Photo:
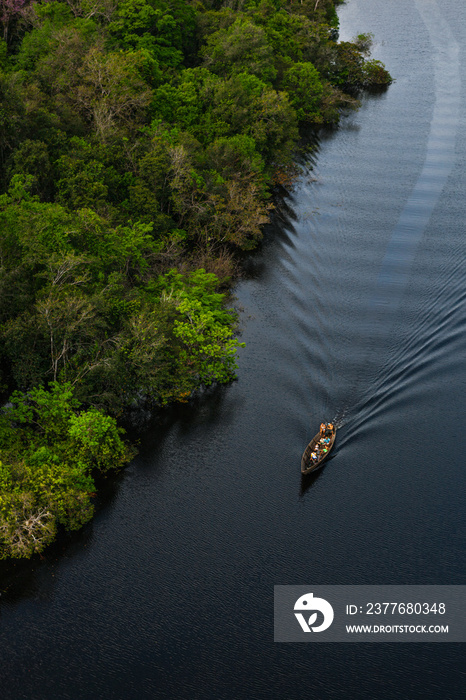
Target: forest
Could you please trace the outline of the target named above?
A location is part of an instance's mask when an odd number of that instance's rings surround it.
[[[71,0],[64,1],[0,0],[0,400],[0,558],[28,557],[43,550],[61,530],[78,529],[93,516],[96,474],[124,466],[135,452],[124,437],[120,420],[130,408],[143,404],[153,408],[188,399],[199,388],[235,378],[238,316],[231,307],[230,288],[240,271],[242,255],[257,246],[271,214],[276,189],[291,186],[296,173],[295,157],[302,128],[335,127],[346,110],[357,108],[361,90],[383,90],[393,80],[381,62],[370,59],[371,36],[363,33],[350,42],[338,42],[337,0]]]

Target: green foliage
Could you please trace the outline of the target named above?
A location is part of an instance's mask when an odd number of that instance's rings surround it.
[[[171,2],[140,0],[125,0],[119,3],[116,11],[108,27],[110,35],[122,48],[146,49],[158,65],[174,68],[183,62],[183,52],[191,49],[195,25],[194,20],[194,10],[190,5],[182,0],[175,0]]]
[[[7,156],[19,143],[24,132],[24,118],[26,111],[26,106],[22,98],[21,87],[17,78],[13,75],[5,73],[0,68],[0,156],[2,161],[5,161]]]
[[[4,464],[0,461],[0,493],[4,493],[13,489],[13,481],[10,467],[8,465]]]
[[[239,181],[247,179],[255,184],[261,193],[261,198],[267,198],[267,186],[269,180],[265,171],[265,162],[261,155],[257,152],[255,140],[250,136],[243,134],[217,138],[206,148],[206,164],[214,171],[221,174],[223,181],[234,180]]]
[[[214,381],[227,382],[234,378],[235,374],[236,364],[234,357],[237,348],[243,346],[233,335],[231,328],[218,322],[214,311],[204,310],[201,302],[194,299],[184,298],[179,302],[177,310],[182,319],[175,321],[173,334],[182,341],[183,346],[179,354],[179,361],[183,367],[188,367],[190,375],[194,375],[196,385],[199,381],[208,386]]]
[[[8,268],[21,260],[25,265],[30,266],[42,262],[51,254],[57,252],[63,252],[69,248],[69,229],[72,218],[67,211],[58,204],[46,203],[40,203],[37,197],[31,196],[30,191],[34,185],[34,177],[30,175],[17,174],[12,177],[7,194],[0,197],[0,244]]]
[[[211,112],[212,104],[217,87],[221,84],[221,80],[205,68],[185,69],[175,83],[165,83],[155,90],[151,107],[153,115],[169,123],[175,124],[182,130],[190,131],[201,143],[209,142],[221,130],[225,130],[228,125],[216,124]]]
[[[298,137],[296,114],[290,104],[288,96],[285,92],[278,92],[270,88],[254,76],[243,73],[230,79],[219,89],[218,105],[216,111],[219,117],[230,125],[230,131],[244,133],[254,138],[257,150],[267,162],[281,165],[289,161],[293,151],[293,145]]]
[[[309,50],[309,34],[313,32],[313,28],[311,23],[307,18],[302,15],[290,14],[284,10],[280,10],[269,14],[264,24],[268,39],[276,55],[280,57],[285,58],[289,61],[302,61],[305,57],[306,50]]]
[[[154,138],[148,151],[142,155],[137,164],[137,172],[128,188],[129,200],[127,206],[128,212],[136,218],[149,222],[153,222],[155,229],[164,232],[174,225],[170,215],[170,198],[169,173],[171,164],[168,144],[160,138]]]
[[[7,412],[7,417],[11,423],[17,423],[21,426],[25,426],[25,431],[21,433],[27,441],[34,441],[35,434],[47,442],[54,443],[65,437],[68,431],[68,424],[72,411],[78,407],[79,403],[73,396],[72,386],[68,384],[63,385],[53,382],[48,391],[41,387],[36,387],[26,394],[19,392],[14,392],[10,399],[12,406]]]
[[[12,158],[12,165],[10,171],[11,175],[29,175],[33,177],[30,190],[33,194],[37,194],[42,198],[49,198],[52,193],[52,166],[50,160],[47,144],[39,140],[26,139],[14,152]]]
[[[276,78],[276,71],[273,64],[273,53],[264,30],[249,20],[240,18],[226,29],[221,29],[208,36],[206,45],[202,50],[205,64],[212,72],[225,77],[239,73],[248,72],[258,77],[265,82],[270,83]]]
[[[73,209],[78,209],[93,206],[100,210],[107,200],[108,188],[105,183],[105,168],[103,164],[91,157],[84,160],[68,155],[63,155],[55,162],[59,177],[56,184],[57,188],[57,201]]]
[[[355,44],[357,48],[364,56],[368,56],[373,43],[374,35],[371,33],[363,33],[358,35],[353,39],[353,43]]]
[[[105,141],[114,130],[124,125],[128,127],[136,127],[142,122],[145,108],[149,103],[150,91],[140,76],[144,71],[144,53],[136,51],[105,52],[94,46],[85,56],[81,65],[77,72],[80,79],[75,95],[71,95],[71,102],[92,125],[99,139]]]
[[[214,274],[199,269],[185,275],[174,270],[159,276],[156,285],[152,282],[147,285],[139,307],[128,317],[119,343],[117,368],[120,391],[134,395],[139,390],[156,397],[161,404],[176,400],[182,400],[202,384],[209,384],[213,381],[226,382],[233,378],[235,369],[234,354],[239,344],[233,333],[236,322],[236,314],[224,308],[224,294],[217,292],[218,280]],[[107,373],[106,384],[110,380]]]
[[[241,135],[250,136],[254,141],[256,151],[269,163],[285,162],[290,159],[294,142],[297,138],[296,115],[289,102],[288,96],[283,92],[278,92],[251,73],[238,73],[223,81],[204,68],[197,68],[184,71],[178,86],[169,85],[161,86],[155,93],[156,99],[154,107],[158,116],[168,121],[179,123],[182,129],[189,131],[201,143],[206,144],[216,139],[228,136]]]
[[[157,293],[169,298],[174,298],[178,300],[190,300],[200,304],[203,311],[213,314],[215,320],[226,325],[232,322],[232,312],[224,309],[223,303],[225,295],[217,291],[218,281],[215,274],[206,272],[203,268],[192,271],[187,276],[180,273],[175,270],[171,270],[158,278],[158,286]]]
[[[59,525],[71,530],[80,528],[93,515],[92,496],[96,488],[90,470],[104,471],[126,464],[132,453],[122,441],[114,420],[94,410],[81,411],[70,384],[51,383],[48,391],[39,386],[27,393],[15,392],[11,400],[12,406],[4,411],[0,418],[0,536],[0,557],[28,557],[43,550],[53,539]]]
[[[283,85],[290,96],[291,105],[295,108],[299,120],[317,123],[321,121],[320,109],[323,92],[323,87],[318,73],[312,63],[301,63],[297,62],[284,74]]]
[[[75,19],[68,5],[60,2],[37,4],[34,9],[37,16],[34,28],[24,36],[20,49],[15,58],[17,67],[25,71],[32,77],[31,72],[36,71],[46,89],[55,91],[57,86],[49,81],[53,78],[62,88],[67,77],[75,83],[75,78],[72,74],[72,70],[78,57],[85,52],[96,38],[97,26],[92,20]]]
[[[333,68],[332,81],[344,91],[351,93],[363,89],[382,88],[391,84],[392,78],[381,62],[373,60],[368,61],[363,57],[368,54],[372,40],[372,35],[364,34],[357,36],[355,42],[342,42],[336,46],[336,60]]]
[[[79,414],[70,415],[68,433],[70,440],[70,457],[91,467],[97,468],[101,471],[106,471],[111,468],[121,467],[128,459],[128,450],[121,440],[120,435],[123,431],[118,429],[114,419],[101,413],[94,408]]]
[[[382,63],[376,60],[366,60],[364,66],[363,86],[368,90],[376,90],[385,88],[393,82],[393,79]]]
[[[2,38],[0,38],[0,69],[3,70],[7,68],[8,66],[8,46],[6,41]]]

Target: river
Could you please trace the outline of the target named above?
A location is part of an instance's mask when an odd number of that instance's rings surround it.
[[[465,584],[464,504],[466,437],[466,285],[465,250],[466,80],[466,5],[463,0],[351,0],[339,10],[342,40],[364,31],[375,33],[373,56],[383,61],[397,81],[382,95],[365,97],[361,109],[344,120],[337,132],[321,135],[300,180],[248,265],[248,276],[236,288],[245,348],[240,351],[238,381],[168,414],[161,426],[148,430],[137,458],[119,477],[106,483],[95,520],[70,539],[55,545],[42,560],[0,569],[0,691],[2,699],[172,698],[209,699],[394,698],[455,700],[464,696],[464,652],[459,644],[277,644],[273,642],[273,586],[277,584]],[[300,483],[300,456],[322,419],[337,421],[339,428],[334,456],[309,483]]]

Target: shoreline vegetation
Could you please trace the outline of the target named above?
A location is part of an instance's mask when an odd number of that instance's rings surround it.
[[[0,289],[0,391],[4,405],[0,413],[0,558],[26,558],[42,551],[61,529],[76,530],[93,516],[94,475],[124,466],[134,454],[119,426],[127,411],[142,403],[152,409],[188,399],[199,388],[234,379],[238,315],[229,307],[231,282],[238,276],[241,255],[257,246],[270,215],[274,189],[292,185],[300,127],[336,126],[344,110],[357,108],[360,91],[385,89],[393,80],[380,62],[369,59],[371,36],[362,34],[350,42],[338,42],[337,0],[232,0],[48,0],[1,0],[0,5]]]

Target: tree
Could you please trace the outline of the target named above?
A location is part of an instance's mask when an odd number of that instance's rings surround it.
[[[0,559],[9,557],[20,558],[27,558],[36,553],[40,553],[46,546],[52,542],[56,534],[56,525],[52,513],[45,507],[37,506],[34,501],[34,495],[28,492],[12,493],[2,492],[0,496]]]
[[[67,290],[53,285],[45,298],[38,301],[36,306],[37,312],[36,323],[43,333],[48,336],[50,351],[50,365],[49,372],[55,382],[60,375],[66,377],[68,366],[72,358],[78,351],[82,355],[83,347],[96,339],[92,329],[95,324],[96,310],[91,301],[83,295],[78,293],[71,293]]]
[[[320,111],[320,105],[323,92],[323,88],[318,71],[315,68],[311,63],[296,62],[285,73],[283,81],[283,87],[288,93],[291,105],[295,108],[297,116],[300,121],[305,121],[314,123],[318,123],[322,121],[322,115]]]
[[[137,171],[132,183],[128,188],[129,198],[128,209],[135,218],[147,222],[153,222],[155,231],[162,232],[173,226],[173,222],[169,216],[171,209],[169,180],[170,160],[167,144],[162,138],[155,136],[152,140],[149,150],[138,159],[136,169]]]
[[[183,60],[183,53],[192,51],[195,25],[193,8],[183,0],[172,0],[168,2],[161,0],[124,0],[118,3],[117,9],[108,28],[110,33],[121,48],[127,49],[146,50],[162,68],[169,67],[173,68],[179,66]]]
[[[26,111],[21,86],[16,76],[9,74],[4,74],[0,69],[0,166],[4,164],[8,156],[14,149],[20,141],[24,131],[24,120]]]
[[[128,461],[128,457],[131,453],[121,439],[122,429],[118,429],[115,420],[95,409],[91,409],[77,414],[71,414],[69,418],[69,426],[68,430],[69,442],[67,449],[70,458],[86,465],[87,470],[96,468],[102,472],[107,471],[112,468],[117,468],[122,466]]]
[[[18,174],[29,175],[33,177],[31,192],[37,194],[43,198],[50,198],[52,193],[52,169],[47,144],[39,140],[26,139],[14,152],[12,158],[12,165],[10,171],[11,175]]]
[[[0,416],[0,551],[0,557],[28,557],[43,550],[53,539],[60,525],[69,530],[78,529],[93,516],[92,497],[96,488],[90,471],[97,468],[101,471],[120,467],[128,461],[132,453],[121,439],[122,431],[117,428],[114,419],[95,410],[80,411],[70,384],[51,383],[48,391],[39,386],[25,394],[15,392],[11,399],[12,406]]]
[[[83,140],[75,137],[69,141],[79,146],[69,153],[58,158],[55,165],[58,175],[56,184],[57,188],[57,202],[72,209],[79,209],[87,207],[92,207],[98,211],[105,208],[108,197],[108,188],[105,182],[105,165],[93,157],[95,150]],[[83,143],[84,148],[78,148]]]
[[[253,178],[256,184],[263,187],[263,194],[266,195],[265,161],[257,151],[255,142],[253,138],[244,134],[238,134],[231,136],[217,138],[206,147],[206,159],[208,167],[220,173],[223,178],[227,179],[240,180],[244,177]]]
[[[29,0],[0,0],[0,22],[3,28],[3,38],[6,43],[9,38],[9,34],[12,24],[25,16],[29,4]]]
[[[217,171],[209,171],[204,179],[193,169],[188,155],[182,147],[172,148],[172,166],[173,178],[171,182],[174,205],[181,218],[181,222],[186,226],[200,246],[206,251],[221,249],[225,243],[243,250],[253,249],[262,236],[262,226],[269,221],[268,212],[272,206],[265,204],[260,181],[256,174],[244,172],[240,174],[237,171],[232,179],[226,179]]]
[[[371,59],[373,60],[366,60],[364,64],[363,80],[362,83],[364,88],[368,90],[380,90],[385,88],[393,82],[393,79],[390,74],[386,69],[383,63],[377,60]]]
[[[98,17],[108,22],[110,21],[114,13],[118,3],[118,0],[65,0],[66,3],[70,8],[75,17],[84,17],[85,19],[89,19],[93,17]]]
[[[92,48],[85,57],[81,66],[78,71],[81,81],[76,90],[76,95],[72,98],[83,113],[90,119],[98,137],[104,141],[116,126],[121,125],[134,127],[142,122],[144,111],[150,100],[150,89],[139,76],[139,69],[143,56],[137,52],[115,52],[105,53],[97,48]]]
[[[296,114],[290,103],[286,93],[276,91],[254,76],[242,72],[217,86],[214,97],[213,115],[216,121],[229,126],[227,132],[218,136],[240,133],[252,136],[256,145],[256,149],[273,168],[290,160],[295,142],[298,136]]]
[[[182,367],[187,368],[189,373],[194,379],[193,385],[197,386],[199,382],[208,385],[215,381],[223,383],[230,381],[235,377],[235,370],[237,366],[234,358],[237,348],[243,345],[233,336],[231,328],[225,326],[216,321],[214,313],[203,309],[200,301],[186,298],[180,301],[177,308],[180,319],[175,320],[174,329],[175,336],[181,340],[183,345],[179,355],[179,361]]]
[[[165,83],[155,90],[151,107],[153,117],[160,119],[169,124],[175,124],[178,130],[187,131],[203,144],[207,143],[228,130],[228,125],[221,123],[216,123],[212,110],[216,90],[222,83],[221,79],[203,67],[185,69],[172,83]]]
[[[226,77],[239,73],[248,72],[258,77],[265,82],[269,83],[273,81],[276,76],[276,71],[273,64],[273,54],[264,29],[245,19],[240,18],[229,27],[213,33],[207,39],[207,43],[201,52],[204,57],[204,65],[211,71],[219,75]]]

